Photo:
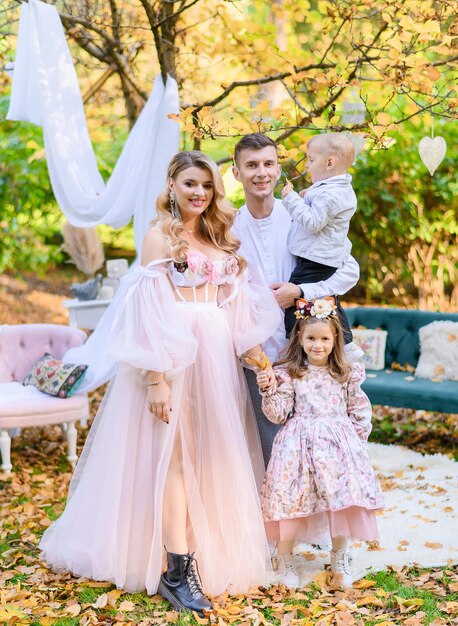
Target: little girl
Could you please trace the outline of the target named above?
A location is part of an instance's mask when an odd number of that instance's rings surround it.
[[[292,560],[292,549],[298,542],[319,543],[326,537],[332,539],[331,564],[334,585],[344,587],[351,586],[349,539],[377,540],[375,510],[383,507],[383,497],[368,456],[366,442],[371,430],[371,404],[360,386],[365,377],[364,367],[359,363],[350,364],[345,360],[342,333],[334,304],[327,300],[307,301],[300,298],[297,302],[296,322],[283,360],[274,366],[276,381],[271,380],[267,372],[260,371],[257,375],[264,413],[270,421],[283,425],[275,437],[271,456],[261,491],[261,502],[268,538],[278,545],[278,572],[288,587],[300,587],[299,577]]]

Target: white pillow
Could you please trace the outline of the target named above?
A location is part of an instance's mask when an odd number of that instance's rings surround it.
[[[362,361],[367,369],[376,370],[383,370],[385,367],[385,350],[387,334],[387,331],[375,329],[352,329],[353,339],[356,344],[363,350],[364,354]]]
[[[420,348],[420,355],[415,374],[422,378],[458,380],[458,322],[446,321],[436,321],[419,328]]]

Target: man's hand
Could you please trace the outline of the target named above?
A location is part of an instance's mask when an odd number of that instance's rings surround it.
[[[289,307],[294,306],[295,299],[301,297],[301,291],[299,286],[288,282],[281,282],[277,283],[272,283],[270,287],[276,300],[278,304],[281,308],[285,309]]]

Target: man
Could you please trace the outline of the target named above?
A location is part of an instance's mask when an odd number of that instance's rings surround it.
[[[281,167],[278,162],[278,151],[275,142],[262,133],[253,133],[242,138],[235,147],[233,173],[235,178],[243,184],[246,203],[240,210],[235,222],[234,233],[241,241],[240,253],[247,259],[250,278],[253,282],[269,286],[272,290],[278,304],[283,309],[293,306],[296,298],[303,297],[309,300],[321,297],[344,294],[356,284],[359,278],[359,266],[352,256],[327,280],[316,283],[306,283],[297,285],[287,282],[295,266],[296,258],[288,251],[287,239],[291,221],[290,216],[280,200],[274,198],[274,190],[281,173]],[[269,461],[273,440],[280,426],[270,423],[261,411],[261,399],[253,371],[245,370],[254,407],[266,466]],[[283,323],[264,347],[267,354],[272,362],[278,359],[279,354],[286,344],[285,330]],[[353,355],[348,355],[351,361],[363,354],[358,352]]]

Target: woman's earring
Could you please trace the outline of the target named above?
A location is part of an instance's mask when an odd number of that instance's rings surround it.
[[[180,214],[178,209],[177,206],[175,193],[172,191],[170,191],[169,196],[169,202],[172,216],[175,218],[180,218]]]

